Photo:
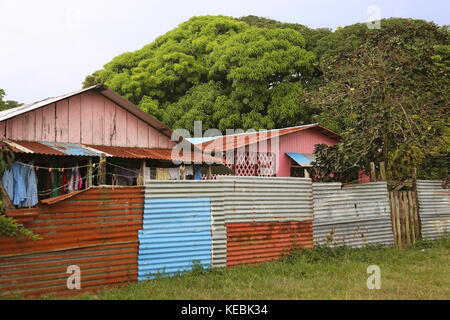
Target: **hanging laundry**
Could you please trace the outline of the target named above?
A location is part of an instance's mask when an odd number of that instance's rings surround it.
[[[12,164],[14,187],[13,204],[16,206],[20,206],[22,202],[26,199],[26,186],[25,182],[26,172],[23,167],[25,167],[24,166],[16,162]]]
[[[26,184],[26,200],[22,203],[22,207],[33,207],[39,202],[38,198],[37,181],[36,173],[34,168],[31,163],[30,165],[27,169]]]
[[[70,193],[76,191],[81,190],[82,186],[82,180],[79,168],[78,167],[78,163],[76,163],[69,173],[70,174],[70,178],[68,184],[68,192]]]
[[[194,165],[194,180],[200,180],[204,179],[202,177],[201,167],[198,165]]]
[[[157,168],[156,171],[156,180],[169,180],[170,178],[169,169],[167,168]]]
[[[192,175],[192,176],[194,175],[194,171],[192,166],[187,166],[185,170],[185,175],[187,176]]]
[[[5,170],[4,174],[2,178],[2,183],[4,188],[10,199],[13,199],[14,195],[14,181],[12,168]]]
[[[170,180],[180,180],[180,170],[177,166],[177,168],[169,168],[169,172]]]
[[[57,171],[53,170],[49,173],[51,174],[51,178],[52,190],[51,197],[56,197],[60,195],[60,191],[61,192],[64,190],[60,189],[61,183],[61,177]]]
[[[130,186],[134,185],[135,178],[136,180],[137,178],[137,172],[133,170],[124,168],[121,168],[121,173],[128,181],[128,185]]]
[[[8,195],[15,206],[23,208],[35,206],[38,202],[37,183],[36,173],[31,163],[27,166],[17,162],[14,162],[10,170],[5,171],[4,175],[2,178],[3,183]]]

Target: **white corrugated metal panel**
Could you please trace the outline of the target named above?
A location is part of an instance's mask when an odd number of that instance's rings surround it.
[[[212,249],[211,260],[213,267],[226,267],[226,239],[225,216],[223,208],[223,195],[225,186],[225,182],[213,181],[194,181],[190,180],[180,181],[165,181],[149,180],[146,182],[145,195],[145,199],[169,198],[203,198],[207,197],[211,199],[211,219]]]
[[[225,223],[279,222],[313,220],[313,208],[312,185],[311,179],[299,178],[276,178],[254,177],[219,177],[218,181],[226,182],[226,186],[224,202],[226,215]]]
[[[389,196],[386,182],[369,183],[342,187],[341,183],[313,183],[314,205],[314,238],[315,244],[328,245],[346,245],[354,247],[358,247],[370,244],[375,244],[394,245],[394,235],[393,235],[389,201]]]
[[[425,239],[435,239],[450,235],[450,189],[444,187],[444,181],[435,181],[417,180],[417,188],[419,207],[419,211],[422,227],[422,237]]]

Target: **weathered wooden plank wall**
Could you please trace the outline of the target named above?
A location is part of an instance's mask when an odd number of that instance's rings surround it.
[[[101,94],[93,91],[88,91],[18,116],[0,123],[0,138],[4,138],[22,141],[41,141],[78,143],[92,145],[100,145],[124,147],[158,148],[165,149],[170,148],[176,144],[169,138]]]

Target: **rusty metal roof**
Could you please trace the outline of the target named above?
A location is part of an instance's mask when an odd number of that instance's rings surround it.
[[[217,137],[195,145],[205,151],[213,151],[217,152],[235,149],[275,138],[294,133],[310,129],[314,129],[319,131],[323,134],[338,140],[342,138],[340,135],[318,124],[309,124],[311,125],[306,125],[289,128],[271,130],[231,135]],[[195,139],[188,140],[195,143]]]
[[[121,147],[86,145],[71,143],[43,142],[36,142],[9,140],[2,141],[10,146],[15,153],[38,154],[44,155],[63,156],[87,156],[98,157],[103,153],[107,157],[111,157],[135,159],[148,159],[200,163],[208,163],[221,164],[224,162],[221,159],[204,154],[200,151],[192,151],[191,154],[183,154],[183,152],[172,152],[172,149],[162,149]]]

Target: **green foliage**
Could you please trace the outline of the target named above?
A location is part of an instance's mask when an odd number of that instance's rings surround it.
[[[6,94],[4,90],[2,89],[0,89],[0,111],[6,110],[9,109],[23,105],[16,101],[10,100],[4,100],[4,98]]]
[[[301,89],[314,75],[315,55],[305,49],[306,41],[299,31],[285,27],[279,28],[259,28],[233,18],[220,16],[206,16],[193,18],[136,52],[123,54],[115,58],[102,69],[87,77],[83,86],[88,86],[101,81],[170,126],[176,128],[181,127],[191,129],[193,125],[193,120],[203,120],[207,128],[218,128],[223,131],[228,128],[271,128],[298,124],[306,115],[299,101]]]
[[[396,181],[410,178],[413,168],[419,168],[419,176],[430,178],[445,178],[448,173],[448,133],[449,95],[449,75],[446,66],[442,46],[447,46],[449,40],[448,33],[431,23],[419,20],[395,19],[382,22],[382,29],[367,33],[364,41],[353,50],[325,59],[321,67],[324,73],[324,82],[311,89],[305,96],[319,115],[316,120],[326,119],[330,127],[341,132],[345,138],[340,145],[331,148],[317,147],[317,163],[315,169],[321,179],[326,180],[353,181],[358,170],[368,170],[370,162],[386,161],[388,178]]]
[[[27,229],[22,225],[16,222],[13,218],[7,217],[2,214],[0,214],[0,236],[3,236],[15,238],[19,238],[24,236],[29,238],[33,240],[37,240],[40,238],[36,235],[31,231]]]

